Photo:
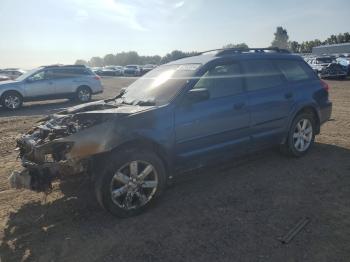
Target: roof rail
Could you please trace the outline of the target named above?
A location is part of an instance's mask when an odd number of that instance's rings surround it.
[[[273,47],[269,48],[228,48],[216,49],[205,51],[198,54],[202,55],[207,53],[216,52],[215,56],[220,56],[232,54],[249,53],[253,53],[251,52],[258,53],[265,53],[269,52],[284,53],[290,53],[289,51],[285,49],[281,49],[276,47]]]
[[[42,66],[42,68],[50,68],[65,67],[75,67],[82,68],[86,68],[86,66],[84,65],[66,65],[59,64],[55,65],[52,65]]]

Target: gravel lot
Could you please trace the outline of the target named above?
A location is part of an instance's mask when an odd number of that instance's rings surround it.
[[[47,195],[24,191],[9,190],[6,180],[11,171],[20,166],[13,151],[15,138],[18,134],[27,130],[42,116],[73,104],[64,100],[26,104],[23,109],[13,112],[0,110],[0,261],[194,261],[349,261],[350,251],[350,80],[344,81],[328,81],[331,87],[331,98],[334,103],[333,120],[324,125],[313,150],[306,156],[299,159],[288,158],[273,150],[262,152],[226,165],[189,174],[169,189],[153,209],[137,217],[126,219],[117,219],[100,209],[92,193],[89,181],[81,177],[60,183],[55,183],[53,192]],[[105,91],[103,95],[95,98],[109,97],[117,94],[121,87],[129,85],[133,78],[104,78]],[[287,245],[281,244],[277,238],[287,233],[302,217],[309,217],[312,221]]]

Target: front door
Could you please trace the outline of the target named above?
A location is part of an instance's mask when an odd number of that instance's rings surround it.
[[[42,70],[27,78],[27,79],[24,85],[25,90],[26,94],[26,97],[31,98],[38,98],[43,97],[52,96],[56,93],[55,92],[54,84],[52,80],[47,78],[46,70]]]
[[[239,64],[232,62],[229,63],[213,65],[198,81],[193,88],[207,89],[210,95],[209,99],[199,102],[191,104],[185,103],[178,105],[175,111],[175,125],[177,165],[187,168],[190,167],[197,167],[208,163],[209,160],[226,158],[238,154],[246,153],[249,140],[248,130],[250,118],[249,111],[247,107],[247,97],[244,91],[243,81]]]

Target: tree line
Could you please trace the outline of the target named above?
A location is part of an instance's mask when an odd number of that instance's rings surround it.
[[[346,43],[350,43],[350,32],[343,33],[336,35],[332,35],[323,41],[317,39],[309,41],[304,41],[300,43],[296,41],[289,41],[289,37],[286,29],[282,27],[278,27],[274,35],[274,39],[271,44],[271,47],[276,47],[280,48],[287,49],[295,53],[311,53],[313,47],[324,45],[337,44]]]
[[[179,59],[195,55],[200,53],[195,51],[191,52],[184,52],[180,50],[175,50],[162,57],[158,55],[150,56],[144,56],[140,55],[135,51],[124,52],[113,54],[108,54],[103,57],[92,57],[89,61],[79,59],[74,63],[95,67],[99,67],[111,65],[119,65],[124,66],[130,64],[136,64],[140,65],[151,64],[158,64],[156,65],[167,63]],[[289,41],[288,31],[279,25],[274,34],[274,38],[270,47],[276,47],[290,50],[295,53],[311,53],[313,47],[323,45],[345,43],[350,43],[350,33],[347,32],[342,34],[332,35],[323,41],[317,39],[310,41],[305,41],[300,43],[296,41]],[[223,48],[250,48],[246,43],[240,43],[238,44],[228,44],[223,46]]]

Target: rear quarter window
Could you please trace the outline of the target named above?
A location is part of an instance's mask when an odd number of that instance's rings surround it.
[[[278,60],[273,62],[276,66],[282,73],[287,80],[287,81],[291,82],[295,82],[300,81],[313,79],[314,77],[313,78],[314,75],[312,71],[304,62],[296,60]]]
[[[269,88],[280,86],[284,82],[283,77],[280,71],[272,64],[271,60],[248,60],[246,61],[242,61],[242,66],[244,70],[244,74],[246,81],[246,86],[248,91],[252,91]]]

